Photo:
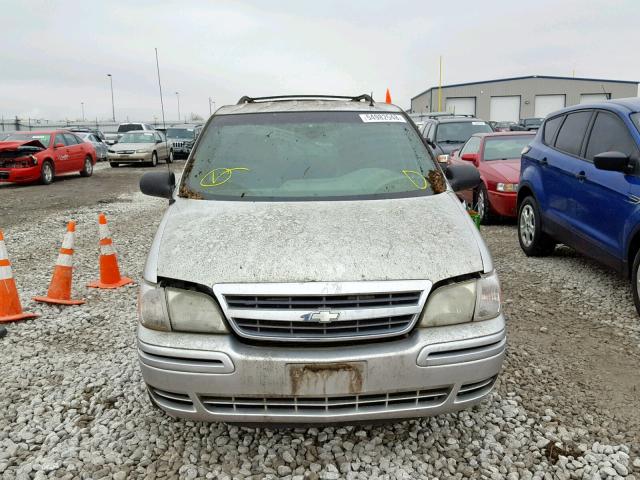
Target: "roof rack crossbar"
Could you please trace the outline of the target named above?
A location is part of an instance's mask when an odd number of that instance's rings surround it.
[[[260,101],[299,99],[333,99],[348,100],[356,102],[365,101],[369,102],[372,106],[374,101],[371,95],[365,94],[357,96],[322,95],[282,95],[276,96],[254,97],[245,96],[241,97],[237,103],[238,105],[242,104],[259,102]]]

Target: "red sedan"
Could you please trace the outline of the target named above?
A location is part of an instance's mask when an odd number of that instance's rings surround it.
[[[470,162],[474,164],[479,171],[483,183],[476,190],[460,192],[459,196],[480,213],[482,223],[487,223],[493,216],[516,217],[516,201],[520,172],[521,152],[536,135],[531,132],[501,132],[497,133],[479,133],[472,136],[460,150],[452,153],[450,160],[453,164]]]
[[[9,182],[22,184],[27,183],[40,182],[47,185],[53,182],[55,176],[66,173],[79,172],[81,176],[87,177],[92,175],[96,159],[96,153],[92,144],[85,142],[73,133],[65,130],[41,131],[15,132],[0,142],[0,183]]]

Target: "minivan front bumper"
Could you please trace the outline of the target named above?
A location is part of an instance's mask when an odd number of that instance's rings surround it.
[[[505,319],[502,315],[492,320],[436,328],[416,329],[409,335],[390,341],[323,347],[306,345],[302,347],[245,344],[232,335],[212,335],[154,331],[138,325],[138,350],[142,374],[154,402],[170,415],[201,421],[219,421],[243,423],[310,424],[387,420],[435,415],[462,409],[480,402],[491,391],[504,359],[506,344]]]

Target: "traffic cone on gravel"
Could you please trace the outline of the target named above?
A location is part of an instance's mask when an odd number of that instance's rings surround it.
[[[99,217],[100,251],[100,257],[99,261],[100,271],[100,280],[89,284],[88,287],[97,288],[114,289],[134,282],[132,279],[120,275],[116,254],[107,224],[106,216],[101,213]]]
[[[13,276],[10,262],[8,258],[8,253],[6,248],[2,231],[0,229],[0,323],[4,322],[8,322],[34,318],[38,317],[38,315],[24,312],[22,310],[17,290]]]
[[[75,232],[75,221],[69,221],[67,227],[67,231],[64,237],[62,245],[60,249],[49,288],[46,297],[39,296],[34,298],[35,301],[53,304],[70,305],[77,305],[84,304],[85,300],[77,300],[71,299],[72,273],[73,272],[72,257],[74,252]]]

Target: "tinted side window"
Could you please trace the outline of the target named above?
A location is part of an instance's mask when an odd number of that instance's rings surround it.
[[[556,133],[564,118],[564,116],[559,116],[554,118],[553,118],[546,121],[544,127],[544,144],[551,145],[554,137]]]
[[[599,112],[594,123],[589,140],[586,153],[586,158],[592,161],[594,156],[600,153],[611,151],[616,151],[624,153],[632,157],[637,157],[638,150],[625,125],[617,116],[607,113]]]
[[[555,145],[556,148],[570,154],[579,156],[586,129],[592,113],[590,110],[581,112],[569,114],[563,124],[558,134]]]

